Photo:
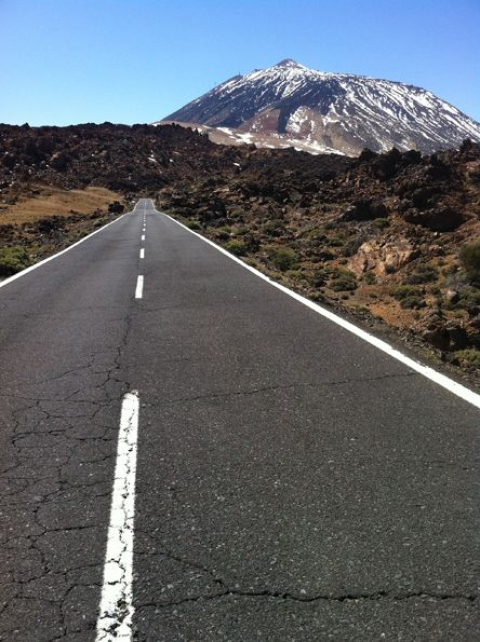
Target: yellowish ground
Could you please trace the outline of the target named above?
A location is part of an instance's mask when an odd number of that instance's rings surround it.
[[[34,222],[39,219],[51,216],[68,216],[71,210],[85,214],[90,214],[99,209],[107,209],[109,204],[115,201],[123,201],[122,196],[105,188],[91,187],[81,190],[65,190],[48,187],[38,187],[38,193],[32,197],[19,197],[17,203],[10,205],[0,205],[0,225],[13,224],[17,225]]]

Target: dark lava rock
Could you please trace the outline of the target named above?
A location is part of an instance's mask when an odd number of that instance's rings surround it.
[[[109,204],[108,209],[109,213],[114,214],[121,214],[124,210],[124,206],[118,201],[113,201],[115,202]]]
[[[382,201],[371,199],[359,199],[347,210],[342,214],[341,219],[343,221],[365,221],[380,218],[386,218],[388,215],[388,209]]]
[[[422,211],[412,208],[402,213],[402,217],[406,222],[424,227],[433,231],[444,232],[449,232],[455,230],[466,221],[466,216],[459,210],[451,207],[443,206]]]
[[[62,172],[66,171],[68,165],[70,161],[69,157],[66,153],[62,152],[56,152],[51,156],[50,160],[50,164],[52,168],[58,171]]]

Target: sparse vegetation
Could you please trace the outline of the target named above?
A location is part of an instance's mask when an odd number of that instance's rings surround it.
[[[433,266],[429,264],[420,264],[416,267],[414,272],[405,278],[405,284],[422,284],[434,282],[438,279],[438,270]]]
[[[371,225],[375,228],[382,230],[389,226],[390,223],[389,223],[388,219],[384,218],[378,218],[371,221]]]
[[[463,268],[466,273],[468,278],[471,282],[478,283],[480,282],[480,240],[465,246],[461,249],[459,257]]]
[[[184,223],[188,228],[195,231],[196,230],[200,230],[202,229],[200,223],[195,219],[187,219]]]
[[[465,349],[454,352],[453,357],[454,361],[461,365],[465,367],[472,367],[480,370],[480,351],[473,348]]]
[[[364,283],[368,285],[372,285],[376,284],[377,279],[374,273],[370,271],[369,271],[364,274],[363,279]]]
[[[426,306],[424,299],[420,296],[408,296],[400,300],[400,307],[403,309],[419,309]]]
[[[390,288],[389,293],[392,297],[399,301],[401,301],[405,299],[414,297],[418,298],[422,298],[422,291],[417,287],[410,285],[398,285]]]
[[[29,254],[25,247],[17,246],[12,246],[14,247],[0,248],[0,276],[4,277],[12,275],[24,269],[29,266],[31,262]]]
[[[420,288],[410,285],[399,285],[394,287],[390,288],[389,293],[392,297],[399,301],[401,309],[419,309],[425,306],[425,301],[423,297],[423,294]]]
[[[243,241],[236,239],[232,239],[225,243],[225,249],[226,249],[233,254],[240,257],[246,255],[248,250],[247,244]]]
[[[480,306],[480,289],[475,288],[470,286],[465,287],[461,288],[458,301],[450,307],[458,310],[459,309],[468,309],[474,306]]]
[[[270,262],[275,266],[275,268],[283,272],[296,269],[298,262],[297,255],[293,249],[286,247],[270,246],[266,246],[263,248],[266,253]]]
[[[347,270],[341,269],[336,269],[332,275],[333,277],[329,283],[329,288],[334,291],[351,291],[355,290],[358,286],[357,282],[356,277],[353,273]]]

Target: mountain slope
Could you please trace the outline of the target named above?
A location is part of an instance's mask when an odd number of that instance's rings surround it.
[[[366,147],[378,151],[385,151],[393,147],[403,150],[416,149],[426,153],[457,146],[466,138],[480,142],[480,125],[451,105],[423,89],[402,83],[347,74],[326,73],[309,69],[291,60],[284,60],[273,67],[234,77],[165,118],[165,121],[200,124],[215,128],[233,142],[255,142],[265,146],[298,146],[315,152],[336,151],[354,156]]]

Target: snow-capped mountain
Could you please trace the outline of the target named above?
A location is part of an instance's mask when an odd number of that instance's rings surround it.
[[[215,141],[236,143],[247,142],[269,147],[281,147],[292,146],[314,152],[335,151],[356,156],[365,146],[375,151],[384,151],[396,146],[400,150],[417,149],[426,153],[446,148],[457,147],[466,137],[480,142],[480,124],[427,90],[402,83],[348,74],[329,73],[312,70],[289,59],[269,68],[234,77],[165,118],[164,120],[207,126],[200,129],[208,132]]]

